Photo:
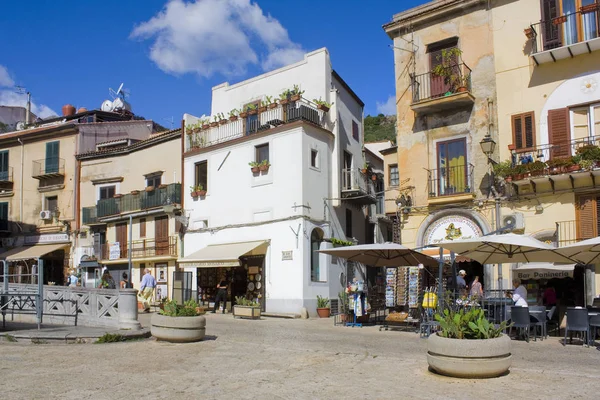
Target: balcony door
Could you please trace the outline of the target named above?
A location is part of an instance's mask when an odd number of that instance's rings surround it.
[[[430,70],[430,94],[431,98],[441,97],[452,89],[450,84],[445,77],[434,74],[433,71],[436,66],[441,65],[443,61],[442,56],[443,52],[457,47],[458,42],[458,38],[452,38],[450,39],[428,45],[427,50],[429,54]],[[458,68],[459,59],[450,60],[450,62]]]
[[[169,247],[168,224],[168,216],[155,217],[155,249],[156,255],[169,255]]]
[[[462,138],[449,141],[441,142],[437,143],[437,185],[438,195],[450,195],[456,193],[465,193],[467,186],[467,174],[466,139]]]
[[[120,258],[128,258],[127,249],[128,240],[127,233],[127,223],[121,223],[116,225],[116,240],[119,244],[120,250]]]
[[[59,149],[60,141],[50,142],[46,143],[45,174],[58,173],[59,171]]]
[[[354,172],[352,167],[353,161],[353,157],[351,153],[344,151],[343,165],[342,176],[342,183],[343,189],[347,190],[352,189],[353,181],[352,177]]]
[[[594,4],[600,3],[598,0],[542,0],[542,32],[544,44],[544,50],[569,45],[599,37],[598,36],[599,18],[600,11],[596,10],[582,12],[582,7],[590,6]],[[564,15],[564,19],[557,18]]]

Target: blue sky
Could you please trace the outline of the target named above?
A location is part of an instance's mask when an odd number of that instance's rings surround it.
[[[295,60],[304,52],[324,47],[329,49],[334,67],[365,102],[365,113],[375,114],[387,108],[385,104],[394,93],[394,77],[391,41],[380,27],[396,13],[423,2],[415,0],[394,1],[390,0],[371,1],[357,0],[334,1],[244,0],[204,0],[192,1],[174,0],[98,1],[1,1],[0,6],[1,53],[0,58],[0,105],[21,102],[25,97],[16,94],[11,86],[20,84],[32,93],[35,111],[43,116],[60,111],[63,104],[71,103],[77,107],[98,108],[104,99],[109,98],[108,87],[116,89],[122,81],[130,95],[128,99],[134,112],[169,127],[172,116],[177,126],[184,112],[200,115],[210,111],[211,87],[226,81],[234,83]]]

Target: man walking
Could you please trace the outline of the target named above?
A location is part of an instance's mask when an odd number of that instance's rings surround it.
[[[216,313],[219,307],[220,302],[222,301],[223,303],[223,313],[225,313],[227,302],[227,282],[224,280],[217,285],[218,292],[217,290],[217,295],[215,301],[214,308],[212,312],[212,313]]]
[[[141,297],[144,308],[144,312],[149,312],[150,308],[150,302],[153,296],[155,287],[156,287],[156,282],[155,278],[151,274],[150,268],[145,268],[145,274],[142,279],[139,296]]]

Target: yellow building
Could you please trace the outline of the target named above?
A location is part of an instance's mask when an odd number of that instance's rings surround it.
[[[140,141],[122,140],[98,144],[96,150],[78,155],[80,173],[79,190],[81,194],[81,228],[77,253],[85,270],[84,284],[89,287],[98,286],[102,267],[106,267],[117,284],[124,280],[123,273],[129,273],[129,252],[131,248],[132,270],[132,280],[134,287],[138,290],[144,268],[150,268],[157,281],[156,298],[172,297],[175,262],[180,251],[182,226],[185,221],[180,209],[182,191],[181,184],[181,129],[154,134],[148,139]]]
[[[411,211],[403,215],[401,226],[403,244],[414,247],[433,246],[436,241],[482,235],[513,222],[515,231],[534,235],[539,239],[562,245],[598,235],[598,200],[600,193],[596,188],[597,173],[594,162],[571,158],[585,151],[584,158],[596,158],[597,132],[600,128],[600,39],[598,35],[598,5],[593,2],[578,0],[526,0],[495,2],[468,0],[431,2],[396,15],[384,28],[394,42],[398,123],[398,160],[401,181],[408,180],[414,199]],[[491,267],[462,262],[470,276],[483,274],[486,288],[508,287],[515,265],[503,265],[501,276]],[[588,305],[600,289],[600,270],[576,267],[573,281],[586,293]],[[484,154],[481,141],[495,144],[492,152]],[[537,282],[531,282],[532,302],[540,291]],[[583,296],[573,301],[583,303]]]

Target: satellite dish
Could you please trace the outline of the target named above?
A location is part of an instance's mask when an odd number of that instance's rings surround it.
[[[109,100],[105,100],[102,104],[101,106],[101,110],[104,111],[109,112],[113,110],[113,102]]]
[[[25,129],[26,127],[25,123],[22,121],[18,121],[20,122],[17,122],[15,127],[17,131],[20,131]]]

